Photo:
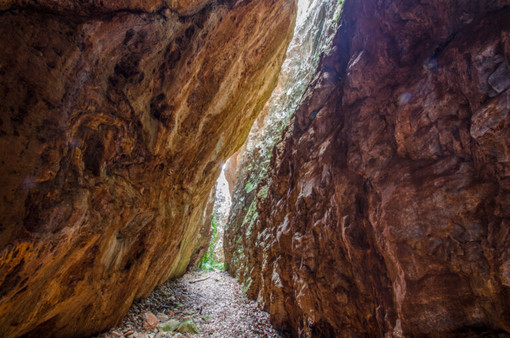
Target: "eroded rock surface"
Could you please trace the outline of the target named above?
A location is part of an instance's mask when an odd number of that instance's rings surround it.
[[[1,6],[0,91],[0,336],[83,336],[106,329],[119,321],[135,298],[146,296],[157,285],[184,272],[195,248],[209,195],[219,171],[219,166],[244,142],[253,121],[274,88],[293,27],[295,4],[293,0],[213,1],[4,1]]]
[[[249,236],[257,216],[257,198],[266,196],[270,180],[266,179],[266,174],[272,154],[274,145],[280,140],[282,133],[292,114],[296,110],[307,87],[316,71],[320,54],[327,50],[336,30],[336,24],[341,10],[337,0],[321,0],[305,1],[301,0],[294,35],[287,51],[287,57],[282,67],[277,87],[261,113],[256,120],[251,130],[246,143],[235,158],[229,160],[227,164],[227,176],[235,185],[232,198],[233,202],[225,233],[225,261],[227,270],[247,287],[252,282],[250,274],[261,267],[254,262],[247,262],[256,252],[245,253],[253,249],[253,243],[254,239]],[[235,174],[231,173],[236,168]]]
[[[267,197],[259,201],[258,217],[246,243],[253,243],[245,268],[253,273],[250,293],[271,314],[273,325],[289,334],[304,336],[457,336],[510,334],[510,72],[510,13],[508,1],[407,1],[346,0],[332,53],[321,61],[320,70],[286,131],[285,139],[275,149],[270,168],[271,185]]]
[[[214,216],[214,210],[216,191],[215,186],[211,191],[208,200],[207,204],[204,210],[200,221],[201,225],[199,226],[200,230],[198,237],[195,241],[196,245],[188,265],[188,271],[197,270],[201,268],[203,258],[209,248],[209,243],[210,243],[213,232],[211,225],[212,220]]]

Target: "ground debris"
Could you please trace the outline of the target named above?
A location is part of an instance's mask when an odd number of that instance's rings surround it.
[[[210,276],[208,276],[206,277],[193,280],[190,280],[189,283],[195,283],[199,282],[204,281],[210,278]]]
[[[237,281],[224,272],[214,271],[202,271],[187,274],[181,278],[166,283],[159,287],[147,298],[135,302],[119,326],[99,335],[98,338],[117,337],[142,338],[185,337],[279,337],[276,331],[270,326],[268,314],[258,309],[254,302],[246,299]],[[159,320],[157,327],[148,330],[147,319],[147,313],[154,314],[151,318]]]

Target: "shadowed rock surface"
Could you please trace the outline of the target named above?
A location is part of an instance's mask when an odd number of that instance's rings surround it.
[[[188,266],[188,271],[198,270],[201,267],[203,258],[209,248],[209,243],[210,243],[213,230],[211,226],[211,223],[214,215],[213,214],[215,202],[216,189],[215,187],[211,190],[207,204],[203,212],[201,219],[200,231],[196,240],[196,247],[190,260]]]
[[[213,1],[18,1],[1,3],[0,94],[0,336],[84,336],[105,330],[119,321],[135,298],[147,296],[154,287],[184,272],[198,243],[200,227],[203,223],[209,195],[219,171],[219,167],[244,141],[254,120],[272,91],[291,35],[295,14],[295,4],[293,0]]]
[[[243,243],[250,243],[239,271],[251,271],[250,294],[270,313],[275,326],[293,336],[449,336],[508,335],[510,331],[510,25],[509,1],[406,1],[346,0],[331,54],[321,60],[319,71],[285,133],[284,140],[275,148],[267,179],[272,182],[266,198],[260,197],[252,230]]]

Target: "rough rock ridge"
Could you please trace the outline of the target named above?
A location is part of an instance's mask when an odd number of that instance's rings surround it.
[[[294,0],[212,1],[94,1],[2,1],[0,16],[0,103],[0,336],[86,336],[106,329],[119,321],[135,298],[147,296],[154,287],[184,272],[195,249],[209,194],[219,173],[219,165],[242,145],[253,121],[272,91],[290,39],[296,10]]]
[[[345,0],[332,54],[321,60],[320,70],[286,131],[284,140],[275,148],[269,171],[270,187],[267,196],[258,201],[258,217],[246,243],[252,243],[244,268],[251,272],[251,294],[269,312],[276,327],[293,336],[466,336],[510,334],[510,1],[415,1]]]
[[[336,24],[341,8],[337,0],[322,0],[304,1],[300,0],[299,4],[298,13],[293,39],[288,47],[286,60],[282,66],[277,86],[253,125],[247,140],[243,147],[227,163],[227,178],[235,182],[232,200],[232,206],[225,233],[225,241],[224,246],[226,267],[230,274],[234,276],[247,287],[252,281],[250,275],[254,270],[260,267],[246,261],[254,254],[245,252],[254,249],[252,244],[254,239],[249,236],[254,221],[257,217],[257,199],[266,195],[270,182],[266,176],[274,145],[280,140],[284,129],[293,113],[299,105],[304,93],[317,69],[320,54],[326,52],[336,31]]]

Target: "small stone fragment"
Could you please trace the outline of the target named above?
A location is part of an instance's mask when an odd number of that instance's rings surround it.
[[[510,72],[508,68],[504,62],[499,65],[499,66],[493,74],[492,73],[488,79],[488,82],[491,86],[498,94],[501,93],[509,87],[510,87]]]
[[[159,330],[166,332],[170,332],[174,331],[180,326],[180,322],[179,321],[174,319],[171,319],[167,321],[168,322],[158,324],[157,327],[158,325]]]
[[[143,327],[147,330],[151,330],[157,326],[159,322],[159,320],[154,314],[150,312],[146,312],[145,314],[144,312],[144,320]]]
[[[181,332],[182,333],[188,333],[197,334],[200,332],[194,322],[190,320],[187,320],[182,323],[181,323],[177,329],[177,331]]]
[[[160,313],[157,313],[156,317],[158,318],[160,322],[165,322],[169,320],[170,318],[169,316],[163,313],[159,312]]]

